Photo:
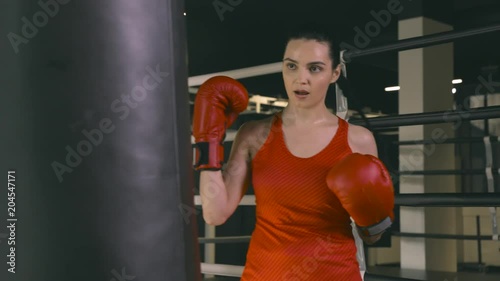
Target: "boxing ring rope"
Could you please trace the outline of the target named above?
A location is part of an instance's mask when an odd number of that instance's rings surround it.
[[[476,108],[470,110],[454,111],[441,111],[405,114],[394,116],[385,116],[369,118],[370,126],[375,129],[385,129],[394,127],[420,125],[442,123],[451,123],[461,121],[500,118],[500,106],[488,106],[490,107]],[[406,145],[430,143],[436,143],[436,141],[428,140],[417,140],[411,141],[400,142]],[[225,140],[227,142],[233,141],[237,131],[232,130],[228,130]],[[351,118],[348,122],[355,125],[366,126],[364,120]],[[493,137],[492,135],[491,139],[495,141],[499,141],[500,137]],[[471,138],[477,141],[484,141],[484,138]],[[455,140],[450,138],[450,143]],[[192,144],[194,144],[194,139],[192,139]],[[444,139],[441,143],[445,143]]]
[[[480,168],[476,169],[472,169],[450,170],[418,170],[398,171],[392,173],[399,175],[500,175],[500,169],[496,168],[489,167],[481,169]]]
[[[493,25],[491,26],[460,31],[452,31],[417,37],[401,40],[399,40],[394,43],[362,50],[349,50],[343,53],[343,60],[347,62],[351,59],[391,51],[401,51],[450,42],[454,40],[483,34],[500,31],[500,25]],[[224,71],[208,74],[193,76],[188,78],[188,86],[191,87],[198,86],[211,77],[219,75],[223,75],[238,79],[246,78],[277,73],[281,72],[282,66],[282,61],[278,62],[238,69]],[[194,88],[189,92],[195,93]]]
[[[402,232],[392,231],[391,235],[402,237],[424,238],[443,239],[471,240],[494,240],[491,235],[461,235],[429,233],[416,233]],[[247,243],[251,240],[251,236],[227,236],[210,238],[202,237],[197,238],[200,244],[215,244],[213,243],[222,244]]]
[[[468,240],[493,240],[491,236],[483,235],[478,236],[476,235],[463,235],[441,234],[419,233],[394,232],[391,232],[391,235],[402,237],[421,238],[442,239],[447,239]]]
[[[214,238],[200,237],[198,238],[198,242],[201,244],[218,243],[222,244],[226,243],[245,243],[250,241],[251,236],[226,236],[224,237],[212,237]]]
[[[429,233],[413,233],[392,231],[391,235],[402,237],[422,238],[445,239],[470,240],[494,240],[491,235],[461,235]],[[224,237],[207,238],[203,237],[199,237],[197,241],[201,244],[211,244],[215,243],[220,244],[245,243],[249,242],[252,236],[222,236]]]
[[[415,193],[411,194],[399,194],[395,195],[395,205],[400,206],[427,207],[485,207],[500,206],[500,193],[424,193]]]
[[[282,68],[282,61],[273,63],[256,66],[244,68],[233,70],[224,71],[220,72],[189,77],[188,80],[188,86],[191,87],[198,86],[210,78],[214,76],[222,75],[231,77],[235,79],[239,79],[258,76],[277,73],[281,72]]]
[[[490,106],[488,107],[476,108],[469,110],[438,111],[421,113],[404,114],[396,116],[386,116],[369,118],[370,126],[373,128],[385,128],[406,126],[419,125],[442,123],[451,123],[459,121],[468,120],[489,119],[500,118],[500,106]],[[366,126],[365,121],[360,119],[350,119],[349,122],[356,125]]]
[[[455,40],[488,33],[500,31],[500,24],[484,27],[464,30],[462,31],[457,31],[443,32],[435,34],[417,37],[401,40],[391,44],[388,44],[377,47],[369,48],[362,50],[350,50],[344,53],[344,57],[345,61],[349,61],[350,59],[392,51],[402,51],[419,48],[451,42]]]
[[[495,193],[417,193],[395,194],[395,206],[401,206],[428,207],[500,207],[500,193]],[[255,206],[255,195],[244,195],[239,206]],[[195,195],[195,205],[201,205],[201,199],[199,195]]]
[[[460,138],[449,138],[445,140],[441,140],[439,143],[451,144],[474,143],[484,143],[485,137],[462,137]],[[395,141],[391,143],[402,146],[407,145],[429,144],[434,144],[438,143],[434,140],[430,139],[424,139],[426,140],[422,140],[400,141]],[[500,142],[500,137],[494,136],[490,136],[486,138],[488,138],[490,142]]]
[[[241,276],[243,272],[244,266],[240,266],[224,264],[219,264],[201,263],[201,272],[204,274],[223,276],[232,277],[241,277]]]
[[[414,279],[395,277],[389,276],[376,274],[372,274],[367,272],[364,277],[364,280],[367,281],[423,281],[420,279]]]
[[[415,279],[396,277],[390,277],[385,275],[375,274],[374,274],[367,272],[364,279],[366,281],[424,281],[426,280],[419,279]]]

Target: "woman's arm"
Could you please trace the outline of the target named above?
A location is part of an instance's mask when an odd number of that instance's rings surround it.
[[[200,176],[200,194],[203,212],[203,217],[207,224],[214,225],[221,225],[234,213],[247,189],[250,177],[250,142],[253,125],[251,121],[240,127],[233,143],[227,165],[223,167],[223,171],[201,171]]]
[[[349,144],[351,148],[352,152],[356,153],[365,154],[369,154],[378,157],[377,146],[373,134],[367,129],[363,127],[350,124],[349,126],[348,137]]]
[[[348,136],[349,144],[351,148],[352,152],[356,153],[365,154],[369,154],[378,157],[377,146],[373,134],[367,129],[363,127],[354,125],[349,125],[349,131]],[[363,235],[362,231],[358,231],[359,235],[366,244],[371,245],[377,242],[382,236],[383,232],[379,234],[371,236],[367,236]]]

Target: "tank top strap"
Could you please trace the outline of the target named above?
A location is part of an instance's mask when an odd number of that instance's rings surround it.
[[[351,149],[348,142],[348,129],[349,125],[347,121],[339,117],[338,120],[338,126],[337,131],[331,141],[328,145],[322,152],[326,155],[343,155],[347,154],[352,153]]]
[[[348,122],[343,119],[339,117],[338,118],[338,126],[339,124],[337,135],[338,139],[343,143],[349,144],[348,143],[348,129],[349,125]]]
[[[263,151],[270,149],[277,149],[272,147],[271,146],[275,145],[273,141],[277,138],[278,138],[282,137],[281,124],[282,123],[281,116],[281,110],[280,112],[274,113],[270,122],[271,124],[270,129],[265,140],[257,152],[254,158],[254,161],[260,153]]]

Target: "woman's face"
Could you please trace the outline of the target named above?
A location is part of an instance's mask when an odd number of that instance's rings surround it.
[[[324,102],[329,85],[337,80],[340,74],[340,66],[333,70],[332,67],[332,61],[329,55],[329,47],[327,43],[322,43],[312,40],[299,39],[289,41],[286,48],[283,61],[283,76],[285,88],[289,99],[289,103],[302,108],[310,108]]]

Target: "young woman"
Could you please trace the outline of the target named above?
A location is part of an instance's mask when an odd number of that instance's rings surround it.
[[[221,143],[225,130],[239,112],[246,108],[245,99],[246,91],[242,85],[228,78],[220,77],[206,83],[210,86],[201,87],[195,105],[193,132],[197,143],[206,143],[199,146],[200,153],[205,155],[196,167],[200,170],[200,191],[204,219],[208,224],[221,225],[234,213],[251,180],[255,192],[257,221],[248,250],[245,269],[241,280],[361,280],[349,213],[343,207],[339,199],[328,187],[325,179],[331,167],[348,155],[355,153],[377,156],[377,147],[372,133],[363,127],[349,124],[330,112],[325,104],[325,98],[329,87],[338,80],[341,74],[339,63],[338,49],[327,35],[316,30],[301,30],[288,38],[283,58],[283,79],[288,98],[288,105],[280,112],[268,118],[243,124],[236,135],[226,167],[222,169]],[[368,243],[374,243],[380,238],[379,234],[372,236],[361,236]],[[209,108],[223,108],[217,113]]]

